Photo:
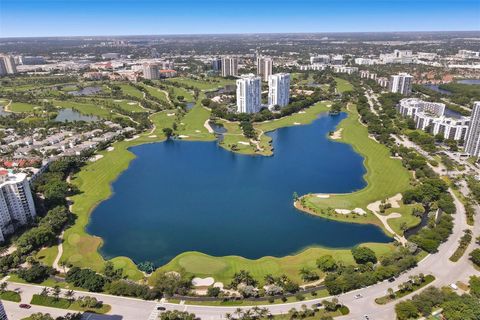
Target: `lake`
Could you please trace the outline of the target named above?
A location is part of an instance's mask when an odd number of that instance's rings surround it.
[[[268,255],[278,257],[292,254],[309,246],[350,247],[363,242],[391,242],[378,226],[338,222],[309,215],[293,208],[293,193],[304,194],[311,192],[332,193],[347,193],[365,187],[363,159],[350,145],[329,140],[327,136],[346,115],[342,114],[335,116],[323,115],[310,125],[282,128],[269,134],[273,139],[275,155],[270,157],[241,155],[230,152],[218,146],[216,142],[195,142],[172,140],[163,143],[145,144],[130,149],[137,156],[113,184],[114,193],[111,198],[101,203],[93,212],[87,229],[89,233],[103,238],[104,243],[100,250],[105,257],[126,256],[132,258],[135,262],[152,261],[158,266],[168,262],[177,255],[186,251],[198,251],[214,256],[237,255],[253,259]]]
[[[58,114],[54,120],[54,121],[61,122],[65,122],[82,121],[89,122],[98,121],[99,119],[98,117],[91,115],[84,115],[75,110],[74,110],[70,108],[67,108],[63,109],[59,109]]]
[[[480,85],[480,79],[462,79],[464,80],[459,80],[456,82],[463,84],[476,85]]]

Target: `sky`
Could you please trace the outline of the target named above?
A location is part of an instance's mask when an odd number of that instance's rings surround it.
[[[439,31],[480,30],[480,0],[241,0],[69,0],[0,0],[0,37],[127,35],[194,34],[252,33],[311,32],[374,32],[397,31]]]

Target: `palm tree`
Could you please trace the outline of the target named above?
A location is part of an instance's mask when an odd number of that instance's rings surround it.
[[[64,295],[69,301],[73,302],[75,293],[73,290],[68,290],[68,291],[64,293]]]
[[[388,288],[387,291],[387,292],[389,296],[389,297],[393,298],[394,296],[394,290],[392,288]]]
[[[225,316],[226,319],[228,320],[232,319],[232,315],[230,313],[226,313]]]
[[[58,301],[60,293],[61,293],[61,290],[59,286],[58,285],[54,287],[53,294],[55,300]]]
[[[42,289],[42,291],[40,295],[43,296],[48,296],[49,294],[49,288],[45,287]]]

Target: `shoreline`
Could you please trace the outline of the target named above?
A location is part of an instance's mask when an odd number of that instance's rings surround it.
[[[87,227],[90,222],[90,216],[98,205],[102,202],[109,199],[113,193],[112,185],[117,180],[121,173],[128,169],[131,162],[136,156],[129,149],[132,147],[144,144],[162,142],[166,138],[160,133],[153,139],[143,134],[137,139],[132,141],[119,141],[114,144],[114,149],[109,154],[128,153],[122,166],[118,168],[114,175],[107,180],[107,184],[102,186],[103,189],[108,189],[108,192],[103,195],[97,196],[95,202],[88,204],[86,208],[75,208],[81,205],[74,203],[74,208],[73,213],[82,216],[81,222],[66,230],[65,243],[70,242],[68,237],[74,235],[74,231],[75,227],[81,227],[83,235],[89,241],[92,246],[93,251],[88,253],[94,261],[86,264],[83,259],[81,265],[84,267],[88,267],[99,270],[95,262],[100,262],[103,264],[106,260],[99,251],[103,244],[103,239],[97,236],[92,235],[87,232]],[[327,248],[320,246],[302,248],[295,252],[286,256],[276,258],[271,256],[270,258],[279,260],[291,257],[297,257],[303,254],[310,249],[344,250],[340,248]],[[128,257],[119,256],[108,260],[115,261],[119,265],[130,266],[136,273],[140,272],[132,259]],[[313,119],[308,119],[301,124],[304,125],[311,123],[327,110],[320,107],[320,110],[316,112],[314,110],[315,115]],[[276,130],[280,128],[294,125],[292,124],[279,125],[286,120],[279,119],[274,127],[267,131],[268,132]],[[167,263],[162,266],[155,270],[161,270],[166,268],[177,259],[188,252],[186,252],[175,257]],[[253,263],[270,256],[266,256],[261,258],[253,260],[241,257],[237,259],[247,260]],[[83,172],[89,170],[96,163],[91,163],[86,169],[80,171],[75,178]],[[219,257],[215,257],[208,255],[204,255],[216,259],[225,259],[232,256]],[[359,221],[349,221],[341,220],[339,221],[351,223],[363,223]],[[108,156],[96,162],[101,163],[107,161]],[[69,262],[73,255],[70,255],[63,259]],[[161,132],[162,127],[157,126],[153,129]],[[297,122],[295,119],[287,119],[292,121]],[[193,139],[189,141],[203,141]],[[78,214],[74,211],[83,211]],[[369,173],[365,162],[363,163]],[[342,141],[338,140],[335,142],[340,142],[347,143]],[[74,261],[77,266],[79,261]],[[303,212],[307,211],[296,208]],[[331,219],[329,216],[323,218]],[[89,261],[88,257],[83,256]],[[375,243],[382,245],[384,243]],[[67,250],[64,249],[64,255]],[[165,113],[169,111],[161,111]],[[305,115],[310,117],[310,114]],[[269,125],[273,124],[270,121]],[[368,180],[366,187],[368,187]],[[380,225],[381,229],[385,231]],[[358,150],[354,150],[358,153]],[[231,150],[226,150],[231,152]],[[73,251],[78,251],[78,249]],[[203,254],[199,252],[198,254]]]

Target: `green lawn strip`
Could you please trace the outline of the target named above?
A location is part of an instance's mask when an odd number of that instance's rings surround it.
[[[172,78],[165,80],[168,82],[177,82],[189,86],[197,88],[197,89],[205,91],[214,90],[224,87],[226,85],[234,85],[236,80],[232,80],[221,78],[207,78],[203,80],[181,77],[179,78]]]
[[[12,102],[7,110],[16,113],[29,112],[33,112],[36,110],[42,109],[42,107],[40,106],[35,105],[27,103],[17,102]]]
[[[77,266],[91,268],[99,272],[102,271],[105,261],[97,250],[102,244],[102,239],[86,233],[85,228],[89,221],[90,213],[101,201],[108,199],[111,195],[111,185],[123,171],[127,169],[131,160],[135,157],[127,148],[141,144],[162,141],[166,138],[161,129],[172,124],[175,117],[170,117],[166,114],[176,112],[170,110],[154,114],[150,118],[156,126],[155,130],[142,135],[134,140],[117,142],[112,145],[114,149],[110,151],[105,150],[98,153],[104,156],[96,161],[88,164],[72,178],[72,183],[76,185],[81,192],[72,197],[73,202],[72,211],[77,217],[76,223],[65,231],[64,237],[62,261],[67,261]],[[137,268],[132,260],[126,257],[117,257],[111,260],[115,266],[123,268],[125,274],[131,279],[138,280],[143,278],[143,274]]]
[[[45,280],[40,283],[35,284],[44,287],[49,287],[54,288],[52,287],[58,286],[62,289],[67,289],[71,290],[88,292],[89,291],[83,288],[77,287],[73,285],[64,281],[60,281],[55,278],[52,277]],[[24,284],[32,284],[22,279],[17,275],[13,273],[12,272],[9,276],[8,281],[11,282],[19,283]]]
[[[125,95],[129,95],[138,98],[143,99],[143,92],[134,87],[129,84],[120,84],[119,86]]]
[[[337,85],[337,90],[339,93],[343,93],[348,91],[352,91],[353,90],[353,86],[346,80],[339,78],[336,77],[334,78]]]
[[[348,308],[344,306],[343,309],[343,313],[341,309],[331,312],[324,309],[320,309],[316,311],[314,316],[308,317],[299,317],[299,319],[310,320],[316,320],[324,318],[332,317],[336,317],[343,316],[349,314],[349,310]],[[290,320],[292,319],[291,315],[287,314],[283,314],[281,315],[275,315],[274,314],[273,319],[278,320]],[[301,308],[298,308],[297,311],[301,311]]]
[[[21,301],[21,297],[20,294],[14,291],[7,290],[1,293],[0,294],[0,300],[3,300],[15,302],[19,302]]]
[[[44,264],[51,267],[58,253],[58,247],[56,244],[55,246],[43,248],[36,254],[36,259]]]
[[[394,298],[392,298],[388,295],[383,296],[375,299],[375,302],[378,304],[383,305],[401,298],[414,292],[428,285],[434,281],[435,277],[432,275],[426,275],[425,278],[424,282],[423,282],[419,284],[413,284],[413,289],[408,291],[402,291],[398,290],[394,292]]]
[[[151,283],[154,283],[157,273],[163,272],[183,270],[188,274],[205,277],[212,276],[216,281],[220,281],[227,285],[235,273],[241,270],[247,270],[258,280],[262,282],[266,274],[271,274],[277,276],[284,274],[291,278],[299,283],[302,282],[298,271],[303,267],[315,270],[320,274],[322,273],[316,266],[316,261],[320,256],[329,254],[334,256],[337,261],[341,261],[347,264],[355,264],[350,249],[333,249],[318,247],[310,247],[300,252],[287,256],[278,258],[269,256],[254,260],[248,259],[238,256],[213,257],[199,252],[185,252],[177,256],[167,264],[158,269],[150,278]],[[394,249],[393,244],[366,243],[361,246],[367,246],[376,252],[377,256],[382,256]]]
[[[65,298],[60,298],[62,297],[57,298],[49,296],[43,296],[38,294],[34,294],[30,303],[30,304],[56,308],[73,310],[76,311],[89,312],[93,313],[102,314],[108,313],[111,309],[111,305],[104,304],[99,308],[92,308],[84,307],[80,306],[79,302],[75,301],[71,301]]]
[[[300,301],[294,296],[288,296],[285,301],[279,298],[275,299],[272,303],[267,300],[261,300],[257,301],[251,300],[230,300],[222,301],[224,300],[216,301],[185,301],[185,305],[197,305],[220,306],[245,306],[256,305],[277,304],[288,303]],[[313,295],[311,292],[307,293],[301,293],[305,300],[309,300],[327,297],[330,295],[326,289],[322,289],[317,291]],[[174,303],[169,299],[168,302]]]
[[[389,149],[385,146],[369,138],[367,128],[358,121],[358,113],[353,105],[348,112],[349,116],[342,121],[338,127],[343,129],[341,139],[335,141],[347,143],[352,145],[355,150],[364,157],[364,162],[367,172],[364,177],[367,183],[366,187],[358,191],[345,194],[332,194],[327,198],[321,198],[314,195],[306,195],[304,199],[306,207],[311,213],[337,220],[361,223],[372,223],[380,225],[379,220],[370,213],[362,216],[355,214],[343,215],[345,214],[327,214],[321,210],[330,208],[337,209],[347,209],[362,208],[366,210],[367,205],[378,200],[385,199],[393,196],[406,190],[410,187],[410,174],[402,165],[400,160],[391,158]]]

